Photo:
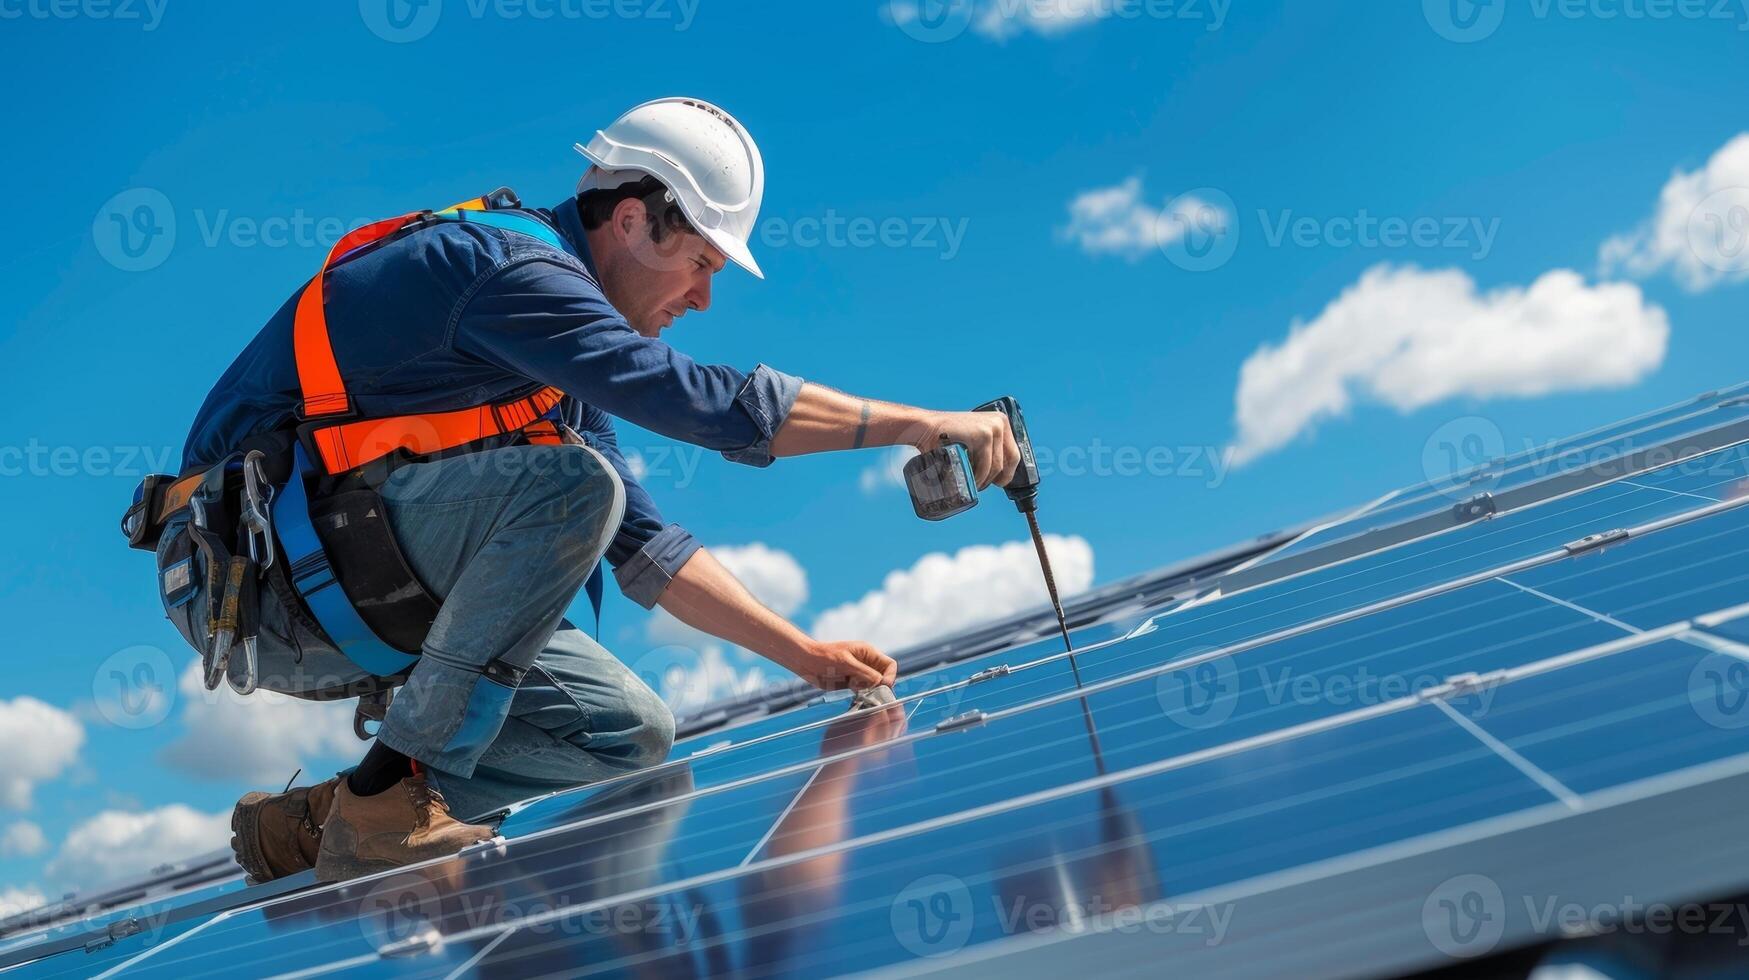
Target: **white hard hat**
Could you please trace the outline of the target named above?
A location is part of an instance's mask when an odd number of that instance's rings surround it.
[[[633,107],[584,145],[575,143],[575,149],[594,164],[579,183],[579,192],[616,187],[649,174],[659,180],[668,190],[693,228],[731,259],[757,277],[764,278],[748,247],[763,195],[764,174],[761,154],[747,130],[723,109],[701,100],[675,97],[655,100]]]

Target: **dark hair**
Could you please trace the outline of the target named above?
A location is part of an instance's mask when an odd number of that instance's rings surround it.
[[[668,190],[655,176],[646,176],[639,180],[610,189],[593,189],[578,195],[579,217],[585,230],[593,231],[607,222],[620,203],[629,199],[641,199],[651,222],[651,239],[659,242],[671,231],[697,234],[676,202],[667,198]]]

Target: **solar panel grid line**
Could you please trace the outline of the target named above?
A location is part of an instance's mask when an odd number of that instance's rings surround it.
[[[1671,492],[1701,500],[1715,502],[1723,498],[1716,497],[1712,497],[1687,491],[1669,491]],[[1624,479],[1617,482],[1629,486],[1644,489],[1654,489],[1632,480]]]
[[[1178,896],[1156,903],[1167,908],[1234,907],[1249,899],[1327,882],[1360,872],[1386,869],[1415,859],[1499,840],[1521,832],[1570,823],[1578,814],[1553,801],[1540,807],[1522,810],[1399,841]],[[882,979],[931,974],[970,974],[995,961],[1117,931],[1119,911],[1094,916],[1078,934],[1053,928],[1023,933],[997,942],[968,946],[949,958],[916,960],[884,966],[863,975]],[[1585,817],[1601,817],[1616,809],[1674,796],[1688,790],[1720,785],[1732,780],[1749,781],[1749,754],[1742,754],[1588,793]]]
[[[1640,628],[1624,622],[1611,616],[1588,608],[1580,604],[1553,596],[1534,588],[1517,583],[1506,577],[1498,576],[1497,581],[1554,604],[1577,611],[1598,621],[1621,629],[1630,633],[1643,632]]]
[[[1604,460],[1578,469],[1562,471],[1536,481],[1491,494],[1497,514],[1510,513],[1565,498],[1623,478],[1680,465],[1749,442],[1749,418],[1721,426],[1704,429],[1674,443],[1649,447],[1625,457]],[[1222,576],[1240,590],[1287,578],[1466,526],[1473,519],[1456,514],[1454,499],[1453,507],[1364,531],[1320,547]]]
[[[1584,804],[1577,794],[1558,780],[1454,709],[1442,697],[1426,699],[1450,719],[1515,768],[1542,787],[1563,804],[1576,811],[1584,808]]]
[[[1429,700],[1424,694],[1402,698],[1144,765],[875,833],[736,868],[652,886],[642,890],[598,899],[575,907],[555,909],[498,926],[482,927],[445,936],[446,941],[465,941],[491,935],[496,928],[520,928],[548,923],[566,914],[586,914],[619,903],[639,902],[669,892],[701,887],[740,875],[766,871],[845,851],[917,835],[938,828],[981,819],[988,816],[1126,782],[1343,727],[1422,706]],[[1499,682],[1503,683],[1643,646],[1691,626],[1684,622],[1532,664]],[[339,968],[359,965],[370,958],[362,957],[334,965]],[[396,950],[386,948],[381,955],[392,955]]]
[[[1358,518],[1392,500],[1405,491],[1395,490],[1386,493],[1362,505],[1345,511],[1307,528],[1291,539],[1273,548],[1236,565],[1228,573],[1239,572],[1267,561],[1285,551],[1290,550],[1302,542],[1322,532]]]
[[[1438,480],[1432,480],[1396,491],[1390,497],[1404,497],[1398,504],[1411,504],[1449,496],[1449,490],[1435,489],[1437,483],[1449,487],[1476,482],[1478,478],[1505,476],[1538,465],[1541,460],[1553,453],[1556,457],[1582,454],[1671,425],[1706,415],[1720,406],[1713,402],[1676,417],[1662,417],[1673,406],[1539,446],[1535,446],[1466,470],[1454,472]],[[1627,431],[1615,431],[1622,426],[1643,420],[1654,420]],[[1590,438],[1589,444],[1570,445]],[[1421,491],[1419,496],[1409,496],[1415,491]]]
[[[231,917],[235,910],[226,910],[207,919],[189,930],[180,933],[96,975],[92,980],[106,980],[119,974],[136,963],[144,960],[155,953],[174,946],[186,939],[202,931]]]
[[[1749,661],[1749,645],[1737,642],[1728,638],[1709,633],[1702,630],[1693,630],[1681,635],[1679,639],[1712,652],[1722,653]]]
[[[824,767],[815,769],[794,796],[738,865],[738,867],[747,867],[767,845],[797,805],[817,780]]]
[[[1357,554],[1325,565],[1282,577],[1237,588],[1228,588],[1232,583],[1225,582],[1217,583],[1216,589],[1202,597],[1195,603],[1186,603],[1168,611],[1165,615],[1176,615],[1220,599],[1228,599],[1253,593],[1259,589],[1297,580],[1334,568],[1353,567],[1358,559],[1371,558],[1399,547],[1437,539],[1450,534],[1472,528],[1485,527],[1510,515],[1502,512],[1483,522],[1472,522],[1444,529],[1440,532],[1424,535],[1411,541],[1400,542],[1391,548]],[[1587,491],[1578,491],[1559,498],[1552,498],[1542,503],[1554,503]],[[1663,491],[1667,497],[1676,497],[1675,493],[1658,488],[1647,488],[1656,491]],[[1650,506],[1649,502],[1636,509],[1643,509]],[[1587,488],[1594,492],[1597,487]],[[1483,534],[1494,533],[1486,530]]]

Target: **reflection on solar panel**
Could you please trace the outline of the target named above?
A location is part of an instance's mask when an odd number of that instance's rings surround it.
[[[1430,968],[1563,938],[1567,918],[1538,911],[1684,902],[1749,891],[1749,848],[1734,831],[1749,795],[1749,408],[1733,390],[1496,463],[1458,480],[1408,489],[1343,520],[1100,591],[1074,605],[1076,671],[1033,616],[910,655],[896,706],[849,713],[844,699],[787,692],[762,704],[738,702],[693,719],[669,764],[515,807],[496,840],[440,862],[325,888],[303,876],[245,892],[231,879],[193,881],[177,893],[116,898],[90,919],[46,909],[0,942],[0,961],[27,975],[209,976],[245,969],[253,975],[820,974],[852,971],[1153,973],[1165,966],[1182,975],[1374,974]]]

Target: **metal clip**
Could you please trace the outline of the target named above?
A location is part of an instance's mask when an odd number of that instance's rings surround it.
[[[379,691],[359,697],[355,711],[353,722],[354,733],[360,740],[368,741],[376,736],[364,727],[368,721],[382,723],[386,717],[387,711],[393,699],[394,689],[386,688]]]
[[[1629,535],[1627,528],[1618,528],[1587,536],[1569,543],[1562,546],[1569,556],[1577,555],[1602,548],[1608,545],[1627,539]]]
[[[1497,505],[1491,493],[1487,492],[1481,492],[1470,498],[1457,504],[1453,510],[1454,517],[1460,521],[1467,522],[1490,516],[1497,512]]]
[[[1011,671],[1011,667],[1007,664],[1003,664],[978,671],[969,677],[966,683],[969,685],[991,680],[1008,675]]]
[[[1463,697],[1499,683],[1504,680],[1507,671],[1497,670],[1485,674],[1473,672],[1467,672],[1450,677],[1444,683],[1430,687],[1418,692],[1418,696],[1421,701],[1446,700]]]
[[[256,562],[261,573],[273,566],[276,556],[270,516],[274,487],[266,479],[260,464],[266,453],[253,449],[246,455],[243,463],[244,489],[239,525],[245,536],[245,542],[250,558]]]
[[[978,708],[967,712],[947,719],[937,724],[935,728],[935,732],[942,733],[980,725],[986,720],[986,714]]]

